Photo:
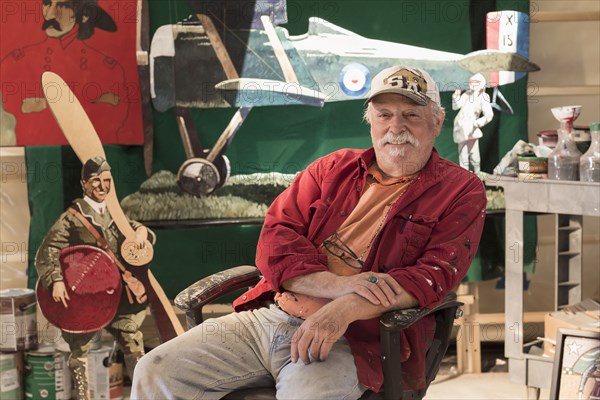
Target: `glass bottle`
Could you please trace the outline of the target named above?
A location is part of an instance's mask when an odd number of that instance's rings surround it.
[[[566,107],[558,107],[551,109],[555,117],[559,121],[561,125],[558,131],[558,142],[554,150],[548,156],[548,178],[555,180],[568,180],[579,181],[579,163],[582,155],[576,145],[573,135],[573,123],[580,114],[581,106],[568,106]]]
[[[589,148],[585,154],[580,159],[580,180],[587,182],[600,182],[600,122],[590,122],[591,143]]]

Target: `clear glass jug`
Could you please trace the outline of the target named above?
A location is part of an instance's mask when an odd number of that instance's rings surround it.
[[[580,159],[580,180],[587,182],[600,182],[600,122],[590,122],[591,143],[589,148],[585,154]]]
[[[561,125],[558,131],[558,142],[555,148],[548,157],[548,178],[555,180],[579,180],[580,159],[582,155],[576,145],[573,135],[573,122],[579,117],[581,110],[581,106],[554,107],[551,110],[555,118],[559,121]]]

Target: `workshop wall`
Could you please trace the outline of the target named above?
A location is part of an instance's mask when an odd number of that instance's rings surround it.
[[[287,2],[289,23],[285,26],[292,35],[305,33],[309,17],[318,16],[363,36],[464,54],[485,47],[485,15],[488,11],[509,9],[528,12],[528,1],[458,1],[419,1],[291,0]],[[368,126],[362,121],[363,101],[347,101],[327,104],[322,109],[298,106],[254,108],[226,153],[232,163],[232,175],[275,171],[288,173],[300,170],[316,158],[342,147],[367,148],[370,144]],[[152,270],[170,297],[197,279],[228,267],[241,264],[254,264],[254,247],[261,227],[256,225],[157,229],[158,238]],[[33,286],[36,279],[32,256],[50,226],[73,198],[80,196],[78,160],[68,147],[27,147],[26,154],[28,171],[46,171],[51,165],[60,166],[62,175],[49,179],[28,173],[29,201],[32,216],[29,246],[29,286]],[[520,139],[527,139],[527,78],[500,88],[515,110],[515,115],[495,114],[493,122],[484,127],[484,136],[480,141],[483,170],[491,172],[501,157]],[[174,112],[153,113],[155,135],[152,171],[169,170],[175,173],[185,158],[175,121]],[[137,190],[145,178],[142,146],[104,146],[114,172],[117,192],[120,198]],[[211,147],[233,114],[233,109],[193,110],[193,115],[201,142],[206,147]],[[191,12],[183,0],[150,0],[151,33],[162,25],[178,22]],[[442,93],[442,102],[447,111],[446,120],[436,146],[442,155],[457,162],[457,149],[452,140],[452,122],[455,116],[448,93]],[[478,280],[502,275],[503,252],[492,249],[493,257],[476,261],[471,269],[471,279]],[[499,246],[496,236],[503,237],[503,227],[499,225],[489,229],[491,248]]]

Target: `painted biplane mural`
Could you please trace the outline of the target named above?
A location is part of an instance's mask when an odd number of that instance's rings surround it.
[[[286,0],[227,0],[217,2],[187,1],[195,14],[177,24],[161,26],[153,35],[150,52],[151,95],[154,107],[161,112],[174,107],[187,158],[178,173],[178,183],[187,192],[198,195],[208,194],[223,185],[229,174],[225,151],[252,107],[298,104],[321,107],[327,102],[363,99],[369,91],[371,78],[387,66],[398,64],[426,69],[440,85],[440,92],[467,88],[469,79],[474,73],[488,74],[493,80],[487,85],[496,86],[514,80],[514,70],[523,73],[539,70],[538,66],[527,60],[528,34],[528,16],[511,10],[488,17],[488,31],[495,31],[495,43],[488,43],[488,49],[464,55],[366,38],[319,18],[309,18],[308,33],[291,37],[287,30],[277,26],[287,22]],[[218,108],[233,107],[239,108],[212,149],[203,149],[199,146],[189,112],[189,108]],[[494,75],[501,71],[503,76]]]

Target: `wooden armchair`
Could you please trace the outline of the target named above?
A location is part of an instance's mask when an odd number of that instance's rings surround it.
[[[386,399],[419,399],[423,398],[429,385],[438,372],[442,360],[447,350],[452,331],[453,321],[461,316],[463,311],[459,308],[464,304],[457,301],[455,293],[450,293],[439,305],[431,309],[424,308],[418,309],[401,309],[386,313],[380,317],[381,355],[384,377],[384,389],[382,393],[375,393],[368,391],[360,398],[365,400]],[[205,305],[210,303],[222,296],[239,289],[254,286],[261,278],[259,270],[253,266],[238,266],[212,275],[200,280],[178,294],[175,300],[175,304],[186,313],[188,328],[195,326],[203,321],[202,310]],[[408,327],[421,318],[433,313],[437,322],[433,341],[426,355],[426,385],[421,391],[403,391],[401,376],[400,347],[400,338],[399,331]],[[229,394],[224,399],[265,400],[275,398],[275,388],[270,388],[244,390]]]

